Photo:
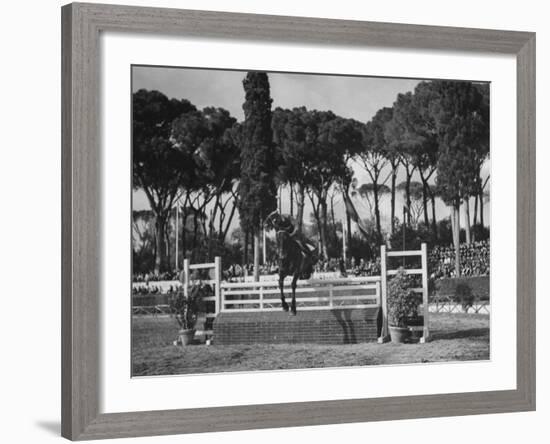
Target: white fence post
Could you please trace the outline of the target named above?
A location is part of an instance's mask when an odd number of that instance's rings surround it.
[[[329,287],[329,306],[332,307],[334,306],[333,298],[334,294],[334,289],[332,284],[330,284]]]
[[[344,264],[344,268],[348,267],[347,266],[347,254],[346,247],[347,227],[346,220],[344,217],[342,220],[342,247]]]
[[[381,251],[380,249],[381,259],[381,296],[382,319],[381,334],[377,341],[380,343],[387,342],[388,338],[388,332],[387,309],[387,281],[386,246],[381,244]]]
[[[214,271],[215,277],[214,275],[215,285],[215,314],[217,315],[220,311],[222,307],[221,290],[221,256],[216,256],[214,260]]]
[[[263,300],[264,298],[264,287],[261,285],[260,284],[259,291],[259,304],[260,310],[263,310],[264,306]]]
[[[423,343],[429,340],[429,303],[428,280],[428,274],[427,251],[427,247],[426,243],[422,243],[421,246],[422,275],[423,299],[423,312],[424,320],[423,331],[423,335],[420,342]]]
[[[183,268],[183,277],[184,275],[183,283],[184,295],[187,299],[189,295],[189,289],[190,279],[189,272],[190,274],[189,259],[185,258],[187,259],[184,259]]]

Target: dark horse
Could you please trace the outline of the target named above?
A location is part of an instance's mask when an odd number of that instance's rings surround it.
[[[290,308],[291,314],[296,315],[296,306],[295,293],[298,279],[309,279],[313,272],[313,266],[316,260],[315,256],[315,248],[306,241],[300,239],[299,234],[293,225],[289,217],[272,212],[265,221],[267,226],[276,230],[277,255],[278,259],[279,275],[279,286],[281,297],[281,303],[284,311],[289,311],[289,306],[285,300],[284,289],[284,280],[286,276],[292,276],[292,298]]]

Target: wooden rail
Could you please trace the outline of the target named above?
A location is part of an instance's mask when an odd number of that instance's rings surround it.
[[[353,277],[330,280],[321,280],[299,281],[296,290],[296,304],[302,310],[309,310],[343,308],[362,308],[380,306],[380,277]],[[261,282],[227,283],[221,283],[221,311],[229,312],[274,311],[281,310],[280,292],[277,281],[259,281]],[[290,283],[285,282],[284,290],[285,297],[289,297],[291,292]]]

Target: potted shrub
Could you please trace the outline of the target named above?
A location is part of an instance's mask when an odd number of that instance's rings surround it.
[[[421,300],[420,296],[415,293],[412,289],[414,284],[409,276],[407,276],[403,268],[400,268],[397,273],[388,285],[388,320],[390,336],[392,342],[404,342],[409,338],[410,334],[407,323],[407,319],[414,319],[418,317],[418,306]]]
[[[176,342],[184,346],[191,344],[193,340],[195,332],[195,325],[198,319],[198,315],[202,310],[203,303],[202,299],[208,292],[207,286],[199,283],[190,287],[187,297],[183,290],[177,291],[174,298],[171,301],[171,309],[180,328],[178,339]]]
[[[475,297],[470,286],[467,283],[461,282],[456,285],[455,292],[455,300],[460,303],[464,312],[468,313],[469,309],[473,307],[475,301]]]

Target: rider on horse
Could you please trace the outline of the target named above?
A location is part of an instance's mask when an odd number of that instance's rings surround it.
[[[281,215],[275,211],[266,217],[265,223],[266,227],[276,229],[277,250],[279,271],[279,286],[281,297],[281,305],[283,310],[295,315],[297,311],[296,308],[296,289],[298,279],[309,279],[313,272],[313,265],[315,261],[315,248],[305,240],[301,238],[301,234],[289,216]],[[292,298],[290,308],[285,300],[284,287],[284,280],[286,276],[292,276],[291,286],[292,292]]]
[[[303,255],[311,256],[315,249],[316,248],[303,238],[297,227],[295,227],[291,217],[287,215],[282,215],[275,211],[267,215],[266,224],[278,231],[283,231],[287,232],[292,240],[297,244]]]

